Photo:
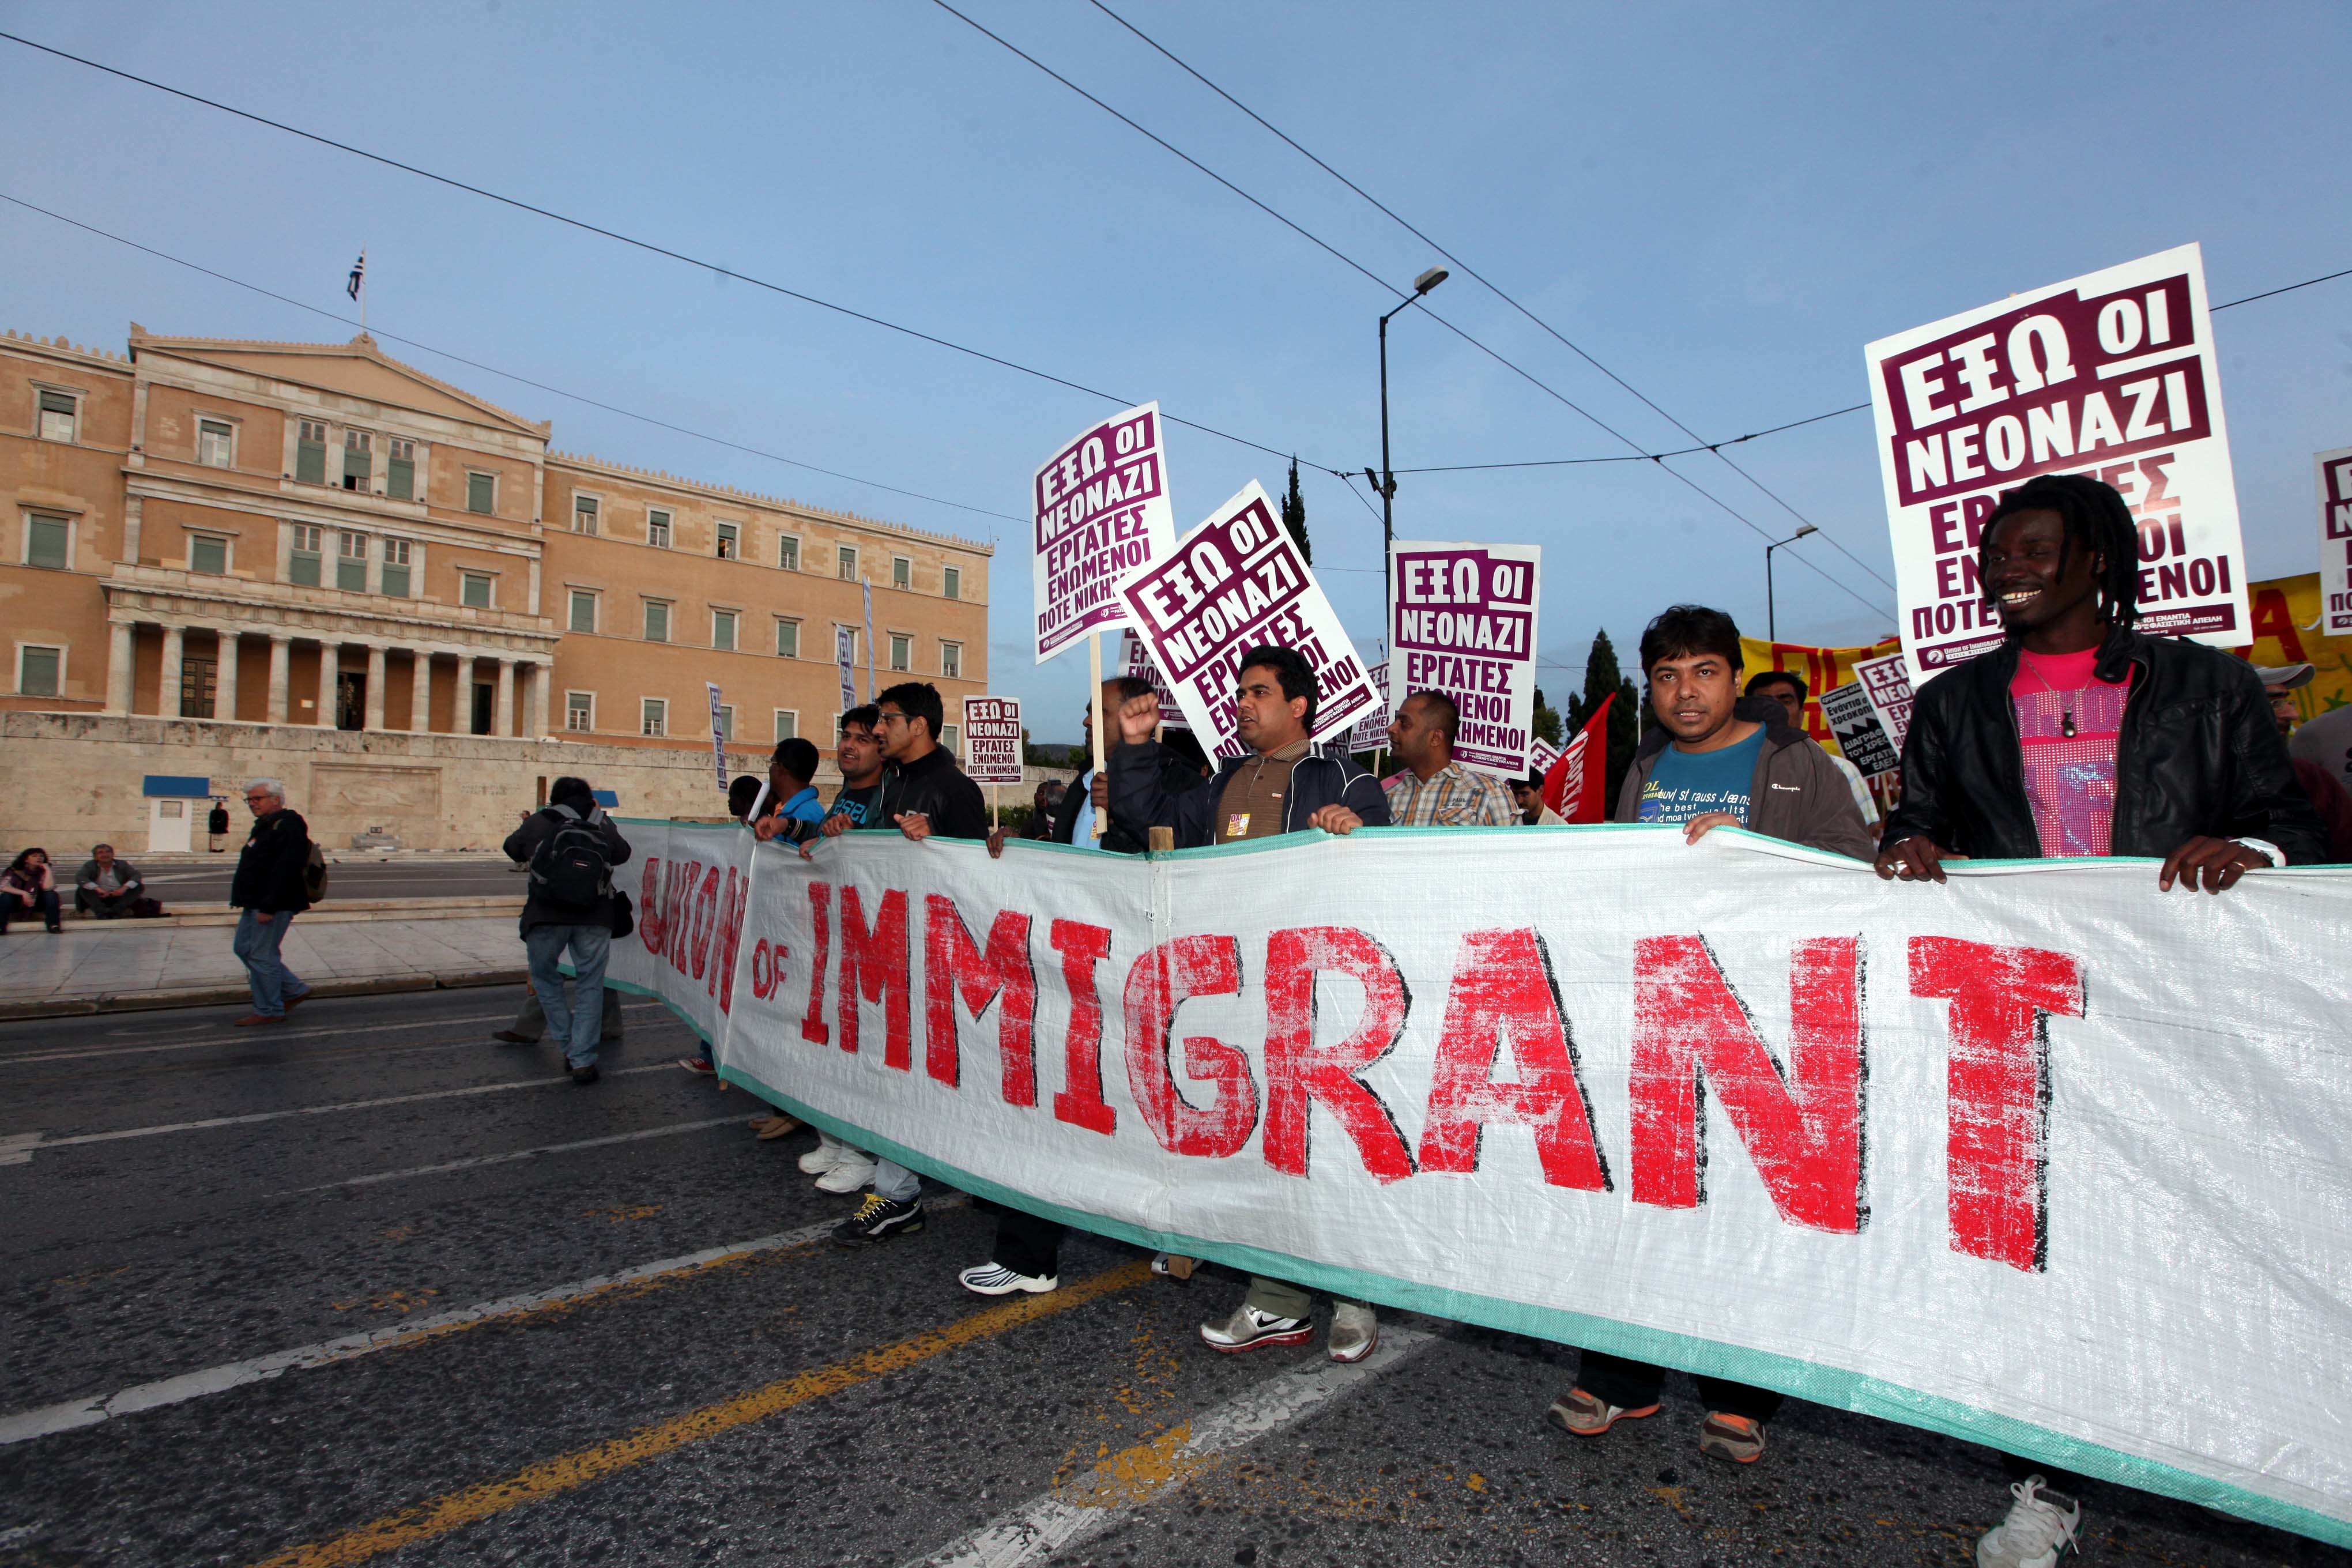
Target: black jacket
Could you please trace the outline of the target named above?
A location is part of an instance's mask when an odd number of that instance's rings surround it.
[[[241,849],[228,900],[231,907],[271,913],[305,910],[310,907],[305,896],[305,872],[310,846],[305,820],[291,809],[283,808],[255,818],[249,837]]]
[[[2294,775],[2260,679],[2245,662],[2201,645],[2117,627],[2101,647],[2095,671],[2103,681],[2132,680],[2117,741],[2112,854],[2163,858],[2195,836],[2261,838],[2277,846],[2291,864],[2315,864],[2326,858],[2323,828]],[[2012,639],[1928,682],[1917,694],[1902,756],[1903,797],[1884,826],[1881,847],[1924,836],[1946,852],[1979,858],[2037,858],[2042,850],[2026,792],[2020,739],[2009,689],[2019,667],[2019,645]]]
[[[1156,741],[1118,745],[1108,756],[1111,826],[1105,837],[1122,833],[1146,844],[1150,826],[1173,827],[1178,848],[1213,844],[1220,801],[1228,780],[1249,757],[1223,758],[1214,777],[1204,781],[1190,763],[1171,767],[1168,750]],[[1296,763],[1284,803],[1283,833],[1305,830],[1314,812],[1328,805],[1342,804],[1353,810],[1367,826],[1391,826],[1392,818],[1379,782],[1349,761],[1343,746],[1315,746]]]
[[[1077,783],[1090,770],[1084,769],[1070,782],[1053,820],[1050,840],[1066,845],[1075,844],[1079,813],[1087,794]],[[1147,847],[1146,840],[1121,825],[1114,813],[1107,823],[1099,845],[1104,850],[1126,854],[1142,853]],[[1199,781],[1199,772],[1190,762],[1169,748],[1162,747],[1161,773],[1179,775],[1168,781],[1167,788],[1181,790],[1188,781]],[[1110,773],[1107,756],[1106,776]]]
[[[936,748],[912,764],[891,764],[885,774],[878,820],[869,826],[883,828],[897,828],[897,816],[918,811],[927,816],[935,837],[984,840],[990,833],[990,818],[983,792],[962,772],[946,748]]]
[[[609,931],[614,923],[614,909],[610,882],[589,910],[548,903],[534,884],[530,890],[520,918],[520,931],[525,933],[541,925],[598,925]],[[540,847],[567,820],[551,809],[541,809],[523,822],[504,842],[503,850],[516,863],[528,864]],[[601,830],[609,864],[616,868],[629,860],[633,850],[615,825],[591,803],[587,820]],[[567,799],[564,803],[578,810],[581,803]]]

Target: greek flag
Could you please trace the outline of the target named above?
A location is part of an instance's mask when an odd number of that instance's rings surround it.
[[[360,297],[362,289],[365,263],[365,254],[363,250],[350,272],[347,282],[347,295],[355,300]]]

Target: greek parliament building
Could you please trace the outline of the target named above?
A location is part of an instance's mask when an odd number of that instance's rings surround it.
[[[630,815],[719,815],[708,681],[719,685],[730,773],[760,772],[775,740],[803,733],[829,756],[839,704],[835,627],[855,628],[860,667],[937,684],[953,720],[962,697],[985,691],[989,545],[550,450],[551,430],[387,357],[366,334],[336,345],[160,337],[132,325],[127,356],[8,333],[0,339],[0,847],[38,844],[69,865],[101,839],[133,856],[202,847],[208,795],[232,796],[247,775],[279,775],[324,846],[494,847],[558,773],[586,775]],[[872,584],[874,648],[866,647],[865,582]]]

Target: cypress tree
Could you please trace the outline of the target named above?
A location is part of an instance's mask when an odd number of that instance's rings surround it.
[[[1572,736],[1612,693],[1616,698],[1606,721],[1607,755],[1604,807],[1613,814],[1619,792],[1636,747],[1639,729],[1639,691],[1634,682],[1622,672],[1614,648],[1605,630],[1598,631],[1589,654],[1582,693],[1571,699],[1566,729]]]
[[[1287,489],[1280,502],[1281,520],[1307,563],[1311,565],[1312,558],[1307,526],[1307,510],[1300,487],[1297,459],[1294,457],[1290,463]]]

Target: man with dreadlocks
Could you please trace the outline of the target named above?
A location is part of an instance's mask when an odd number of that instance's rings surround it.
[[[2260,679],[2250,666],[2214,648],[2137,632],[2137,526],[2116,489],[2083,475],[2043,475],[2001,495],[1980,536],[1980,585],[2008,633],[2002,645],[1945,673],[1920,689],[1903,750],[1903,799],[1887,818],[1874,868],[1881,878],[1944,882],[1943,856],[2002,858],[2117,855],[2161,858],[2158,889],[2222,892],[2254,868],[2323,861],[2326,848],[2318,818],[2294,778]],[[2074,1477],[2006,1456],[2014,1502],[2006,1519],[1978,1542],[1979,1568],[2049,1564],[2077,1541],[2081,1514]]]

